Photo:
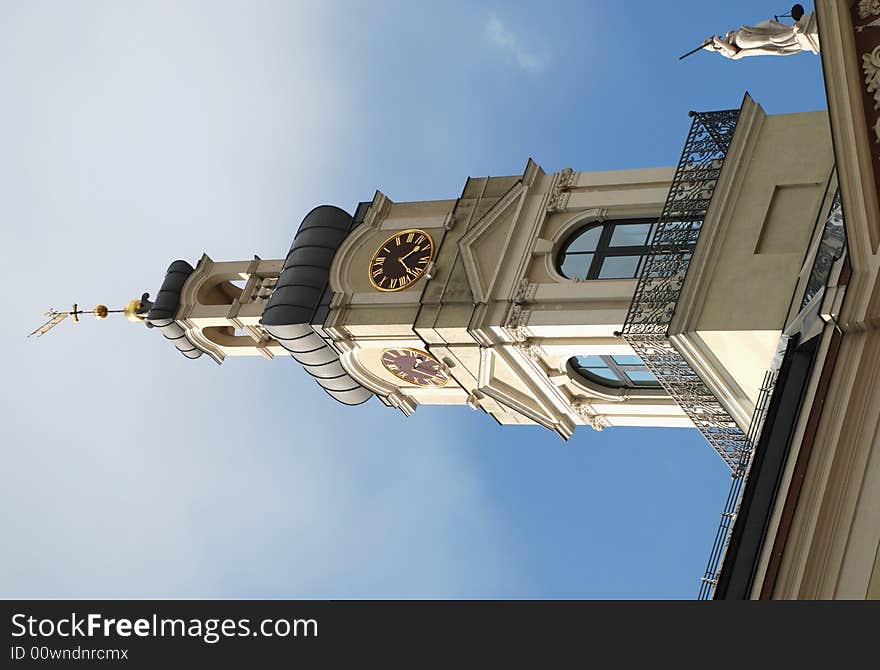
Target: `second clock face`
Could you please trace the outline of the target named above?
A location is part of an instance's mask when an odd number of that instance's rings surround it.
[[[440,363],[432,356],[424,351],[408,348],[386,349],[382,355],[382,363],[387,370],[397,377],[411,384],[422,386],[441,386],[447,383],[449,376],[441,367]]]
[[[370,281],[373,287],[381,291],[397,291],[407,288],[423,276],[434,255],[434,247],[432,237],[423,230],[409,229],[397,232],[382,243],[371,259],[369,270]]]

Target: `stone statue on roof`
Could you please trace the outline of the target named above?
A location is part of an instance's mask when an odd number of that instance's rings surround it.
[[[775,18],[764,21],[753,26],[743,26],[739,29],[730,31],[723,36],[710,36],[703,44],[702,49],[716,52],[728,58],[736,60],[747,56],[764,55],[789,55],[805,51],[810,51],[815,54],[819,53],[818,33],[814,12],[798,15],[793,24],[783,24]],[[793,11],[792,19],[797,14]]]

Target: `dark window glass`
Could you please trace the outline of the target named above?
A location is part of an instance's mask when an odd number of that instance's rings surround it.
[[[626,372],[627,377],[633,382],[637,384],[641,382],[654,382],[657,380],[652,373],[646,369],[644,370],[636,370],[628,369]]]
[[[567,250],[570,253],[591,252],[595,251],[602,231],[602,227],[592,227],[586,229],[579,235],[572,240]]]
[[[616,355],[611,358],[619,365],[643,365],[642,360],[638,356],[634,355]]]
[[[569,366],[577,374],[598,383],[616,388],[624,387],[631,388],[655,388],[661,386],[656,378],[638,356],[632,355],[608,356],[576,356],[569,359]]]
[[[615,247],[620,246],[645,246],[648,242],[648,236],[652,228],[652,224],[643,224],[615,225],[610,244]]]
[[[655,225],[650,219],[609,221],[589,224],[578,230],[565,241],[557,259],[557,269],[563,276],[573,279],[609,279],[634,278],[638,276],[643,256],[647,253]]]
[[[602,279],[609,278],[633,278],[637,276],[636,272],[638,268],[641,256],[610,256],[605,258],[599,273],[598,278]]]
[[[564,258],[560,268],[563,275],[570,278],[586,279],[593,258],[593,254],[569,254]]]
[[[608,368],[604,367],[598,367],[596,368],[586,368],[589,372],[595,375],[612,381],[619,382],[619,378],[615,374],[615,373]]]

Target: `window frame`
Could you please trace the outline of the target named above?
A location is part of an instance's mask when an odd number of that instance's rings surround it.
[[[639,381],[631,379],[627,373],[629,371],[650,371],[645,363],[637,364],[623,364],[616,361],[613,355],[593,354],[602,361],[605,367],[609,369],[617,378],[616,380],[611,379],[590,371],[590,369],[579,364],[577,360],[579,356],[573,356],[567,361],[567,366],[572,372],[593,382],[609,388],[644,389],[659,389],[663,387],[654,375],[653,381]]]
[[[638,277],[656,231],[657,220],[653,218],[630,218],[599,221],[592,221],[577,227],[566,237],[555,255],[554,268],[561,277],[578,281],[606,279],[633,279]],[[649,225],[644,245],[611,246],[611,241],[617,227],[628,225]],[[607,258],[630,257],[638,255],[639,261],[631,277],[600,277],[601,270]],[[593,255],[585,277],[571,277],[562,269],[567,256],[586,256]],[[595,228],[602,229],[593,251],[569,252],[568,249],[583,235]]]

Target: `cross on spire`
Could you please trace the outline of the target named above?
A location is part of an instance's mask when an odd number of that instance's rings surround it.
[[[44,315],[49,318],[46,322],[29,334],[28,337],[35,336],[40,337],[54,328],[69,317],[73,317],[73,322],[78,322],[81,315],[92,313],[96,319],[103,319],[112,313],[123,313],[125,310],[120,309],[116,310],[111,310],[102,304],[96,305],[90,312],[79,309],[78,304],[74,302],[72,310],[60,312],[50,308]]]

